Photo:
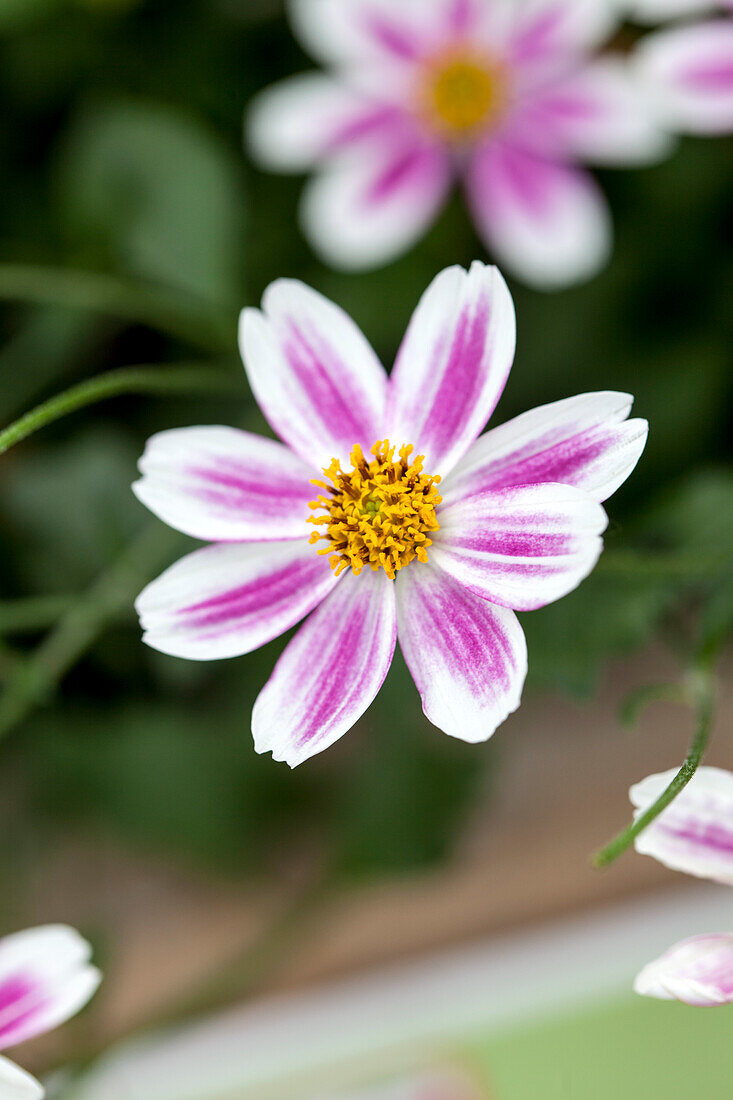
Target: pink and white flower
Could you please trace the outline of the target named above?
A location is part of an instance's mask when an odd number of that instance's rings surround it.
[[[4,937],[0,941],[0,1049],[6,1049],[35,1037],[61,1024],[78,1012],[94,993],[100,981],[100,973],[89,963],[90,947],[73,929],[63,926],[42,926]],[[45,1093],[37,1081],[4,1057],[0,1057],[0,1097],[4,1100],[39,1100]]]
[[[146,643],[164,653],[200,661],[248,654],[312,614],[286,648],[255,704],[252,725],[256,749],[295,766],[334,743],[360,718],[375,697],[391,664],[397,636],[430,721],[451,736],[470,742],[484,742],[519,704],[527,667],[526,643],[514,610],[536,609],[572,591],[596,565],[607,520],[601,503],[628,477],[645,446],[647,423],[628,419],[633,398],[617,393],[587,394],[539,408],[477,438],[500,398],[515,355],[515,319],[512,298],[498,270],[475,262],[470,271],[449,267],[429,286],[413,316],[389,378],[363,334],[340,308],[299,282],[281,279],[267,288],[261,310],[244,310],[239,335],[246,371],[258,404],[283,444],[228,427],[197,427],[163,432],[148,441],[134,490],[141,501],[171,526],[213,544],[186,556],[145,589],[137,603]]]
[[[733,18],[719,16],[687,24],[676,25],[646,36],[637,47],[635,65],[645,97],[657,112],[660,123],[674,132],[703,135],[719,135],[733,132]],[[635,9],[642,18],[672,18],[681,14],[703,14],[716,7],[724,7],[733,15],[733,0],[723,0],[718,6],[708,0],[636,0]]]
[[[635,165],[659,158],[668,145],[620,55],[598,55],[598,48],[619,21],[609,0],[364,0],[290,0],[291,21],[301,44],[332,71],[295,76],[263,91],[249,110],[249,144],[258,162],[276,171],[317,170],[304,194],[301,212],[304,231],[319,254],[335,267],[357,270],[384,264],[412,246],[435,220],[455,181],[461,182],[479,234],[507,269],[533,285],[551,289],[589,278],[603,266],[611,250],[611,220],[605,200],[594,179],[580,164]]]
[[[638,852],[652,856],[673,869],[733,886],[733,774],[715,767],[701,767],[674,801],[636,838],[635,845]],[[677,944],[658,959],[645,967],[636,978],[635,988],[638,993],[664,999],[676,999],[695,1006],[714,1006],[733,1002],[733,933],[720,933],[697,936]],[[631,788],[630,797],[635,809],[635,818],[641,816],[666,789],[676,773],[674,769],[665,773],[651,776]]]

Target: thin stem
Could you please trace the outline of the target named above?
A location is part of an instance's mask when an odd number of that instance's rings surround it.
[[[632,845],[637,837],[669,806],[690,781],[701,763],[709,742],[713,720],[715,696],[715,678],[712,666],[712,653],[708,652],[698,662],[690,677],[688,686],[689,698],[696,717],[695,731],[688,753],[681,767],[665,790],[647,810],[623,830],[594,856],[593,862],[596,867],[605,867],[612,863]]]
[[[229,316],[182,292],[177,292],[161,287],[135,283],[116,276],[72,269],[20,264],[0,264],[0,299],[50,305],[59,305],[117,316],[132,322],[143,324],[207,351],[218,353],[232,349],[234,326]]]
[[[68,414],[100,401],[125,394],[138,393],[158,394],[200,392],[234,392],[237,380],[235,375],[216,368],[187,364],[173,366],[157,367],[143,366],[117,369],[84,381],[40,404],[0,432],[0,454],[45,426]]]
[[[0,635],[31,633],[51,626],[72,607],[78,597],[75,593],[12,599],[0,601]]]
[[[174,555],[181,537],[156,521],[147,527],[75,602],[60,619],[55,627],[32,654],[8,680],[0,700],[0,738],[4,737],[36,707],[45,701],[67,673],[93,643],[109,622],[130,606],[140,590]]]

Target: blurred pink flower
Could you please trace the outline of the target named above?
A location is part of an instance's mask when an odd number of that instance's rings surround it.
[[[635,840],[636,851],[650,855],[671,868],[733,886],[733,774],[715,767],[701,767],[678,796]],[[639,994],[665,999],[676,999],[695,1006],[714,1006],[733,1002],[733,934],[722,933],[698,936],[681,942],[643,969],[637,977],[634,987]],[[637,818],[657,800],[675,776],[676,769],[665,773],[651,776],[631,788],[630,795]]]
[[[452,266],[434,279],[413,315],[390,378],[356,324],[336,305],[297,281],[279,280],[266,290],[262,308],[243,311],[239,339],[249,381],[262,411],[285,445],[225,426],[166,431],[150,439],[140,464],[142,477],[133,488],[141,501],[171,526],[213,544],[185,557],[145,589],[137,603],[147,644],[165,653],[200,661],[250,653],[313,613],[284,651],[254,706],[252,725],[256,749],[295,766],[334,743],[356,722],[376,696],[391,663],[397,637],[431,722],[450,735],[472,743],[485,741],[519,704],[528,661],[524,636],[514,611],[536,609],[570,592],[591,572],[601,552],[607,518],[600,504],[628,477],[645,446],[647,422],[627,419],[633,398],[619,393],[591,393],[536,409],[478,438],[502,393],[515,353],[515,319],[512,298],[498,270],[476,262],[469,271]],[[315,502],[312,478],[321,490]]]
[[[300,74],[261,92],[250,108],[248,130],[251,149],[261,164],[278,171],[318,170],[304,193],[301,222],[310,241],[325,260],[340,268],[362,269],[383,264],[409,248],[435,220],[455,180],[461,181],[479,234],[503,265],[521,279],[539,287],[556,288],[591,277],[607,262],[612,237],[609,210],[596,182],[579,164],[634,165],[656,159],[668,146],[621,56],[596,54],[617,21],[611,0],[342,0],[290,0],[291,23],[305,48],[331,68],[331,74]]]
[[[100,973],[89,963],[90,947],[74,930],[64,926],[43,926],[0,938],[0,1049],[6,1049],[35,1037],[61,1024],[81,1009],[95,991],[100,981]],[[45,1094],[39,1083],[4,1057],[0,1057],[0,1096],[5,1100],[39,1100]]]

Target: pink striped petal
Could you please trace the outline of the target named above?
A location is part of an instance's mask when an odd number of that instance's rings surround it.
[[[676,944],[659,958],[645,967],[638,975],[634,984],[635,991],[639,994],[665,1000],[676,1000],[695,1007],[713,1007],[733,1003],[733,933],[721,933],[696,936]]]
[[[484,492],[438,509],[439,530],[430,551],[431,561],[479,596],[494,603],[520,611],[534,610],[560,598],[576,588],[595,566],[602,550],[601,535],[608,522],[602,507],[587,494],[570,486],[548,483]]]
[[[507,716],[518,708],[527,671],[527,654],[524,634],[514,613],[477,597],[431,564],[413,564],[399,572],[396,579],[398,631],[400,647],[422,699],[424,713],[430,721],[448,735],[472,743],[487,741]]]
[[[470,168],[467,180],[468,200],[479,232],[496,255],[516,276],[541,289],[555,289],[588,279],[602,268],[610,255],[612,234],[608,207],[594,180],[585,172],[552,161],[520,148],[496,142],[479,151]]]
[[[253,707],[252,726],[256,751],[260,753],[272,752],[274,759],[284,761],[294,767],[330,746],[351,728],[371,704],[383,682],[392,660],[396,638],[394,585],[382,574],[365,570],[359,577],[347,574],[338,588],[308,620],[285,649]]]
[[[35,1079],[4,1057],[0,1056],[0,1096],[5,1100],[43,1100],[44,1094],[44,1089]]]
[[[262,310],[244,309],[240,324],[240,346],[250,384],[261,409],[275,431],[305,461],[319,469],[336,457],[345,462],[356,442],[367,452],[379,436],[387,390],[387,376],[365,337],[347,314],[323,296],[298,281],[281,279],[270,285],[263,296]]]
[[[100,974],[89,962],[91,951],[89,944],[73,930],[65,926],[50,925],[31,929],[5,937],[0,942],[0,1049],[5,1049],[37,1036],[61,1024],[78,1012],[94,993],[100,981]]]
[[[248,111],[247,130],[249,146],[255,159],[264,166],[277,171],[297,172],[307,169],[328,155],[394,125],[395,108],[374,103],[349,87],[345,83],[318,73],[307,73],[286,79],[266,89],[255,97]]]
[[[586,51],[606,39],[621,20],[616,0],[522,0],[508,7],[512,14],[511,50],[514,61],[526,65],[537,65],[547,61],[567,65],[569,55]]]
[[[599,502],[611,496],[633,471],[644,448],[648,432],[648,422],[639,419],[627,420],[633,401],[630,395],[610,391],[580,395],[537,408],[487,432],[473,446],[441,486],[444,507],[474,494],[515,486],[551,482],[574,486],[585,491]]]
[[[426,456],[425,468],[432,474],[446,475],[473,443],[493,411],[501,395],[513,361],[516,338],[516,321],[511,295],[498,269],[475,262],[468,272],[457,266],[446,269],[431,283],[415,311],[402,344],[390,382],[386,435],[397,443],[412,443],[418,452]]]
[[[305,540],[295,542],[213,545],[194,552],[180,560],[144,589],[135,604],[144,633],[143,640],[153,648],[169,655],[195,660],[210,660],[235,657],[251,652],[288,630],[327,596],[337,582],[327,560]]]
[[[665,865],[673,869],[733,886],[733,773],[713,767],[701,767],[678,796],[636,839],[635,846],[638,852],[652,856]],[[631,788],[629,793],[637,818],[657,800],[675,776],[676,768],[665,773],[650,776]]]
[[[328,264],[343,270],[364,270],[385,264],[406,251],[421,238],[435,219],[446,200],[452,180],[452,170],[447,156],[442,148],[423,139],[416,127],[402,123],[379,140],[364,142],[332,160],[306,187],[301,212],[303,229],[313,248]]]
[[[723,134],[733,132],[733,20],[721,19],[690,26],[677,27],[646,36],[639,45],[636,58],[641,82],[657,109],[662,122],[674,129],[693,134]]]
[[[576,160],[606,165],[635,165],[656,161],[670,150],[670,138],[659,125],[648,96],[644,95],[627,61],[619,57],[606,56],[591,63],[570,75],[551,82],[534,95],[515,123],[513,134],[521,134],[522,143],[551,158]]]
[[[196,538],[208,541],[266,541],[304,538],[310,531],[307,522],[314,493],[310,480],[316,472],[281,444],[253,434],[227,427],[212,426],[164,431],[148,440],[139,467],[143,477],[132,486],[139,500],[170,526]]]

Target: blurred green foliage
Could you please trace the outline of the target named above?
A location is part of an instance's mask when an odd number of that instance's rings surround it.
[[[0,206],[0,299],[14,297],[2,262],[68,267],[135,280],[142,289],[173,291],[231,323],[228,354],[236,367],[236,312],[278,275],[298,276],[327,293],[354,314],[388,364],[421,291],[442,267],[483,255],[457,199],[418,248],[383,272],[342,276],[318,264],[294,224],[300,181],[257,173],[245,159],[241,139],[243,106],[260,87],[311,64],[299,51],[274,0],[0,0],[3,196]],[[254,754],[249,733],[249,711],[282,643],[240,660],[204,666],[167,659],[141,646],[132,610],[109,624],[55,693],[4,743],[0,785],[6,834],[17,837],[30,810],[40,852],[58,842],[58,829],[96,832],[134,848],[220,871],[264,870],[278,854],[324,846],[335,866],[350,873],[403,870],[443,857],[495,763],[501,740],[481,749],[450,742],[421,717],[418,697],[401,662],[396,662],[381,698],[344,742],[294,773]],[[671,634],[670,622],[702,607],[706,622],[727,632],[733,619],[733,479],[730,472],[733,166],[730,140],[686,141],[668,162],[646,170],[603,174],[618,232],[610,269],[587,286],[548,296],[515,286],[520,350],[498,417],[588,389],[627,389],[652,425],[649,447],[636,474],[611,503],[607,559],[575,595],[523,619],[530,643],[530,688],[592,694],[610,658]],[[266,431],[242,378],[240,403],[220,397],[121,399],[64,420],[5,455],[0,486],[0,600],[85,591],[148,520],[128,489],[145,439],[153,430],[194,423],[232,423]],[[7,301],[0,320],[0,423],[80,378],[117,365],[191,359],[186,343],[114,315],[59,305],[50,282],[31,302]],[[7,681],[42,634],[26,630],[0,645],[0,676]]]

